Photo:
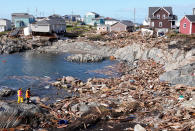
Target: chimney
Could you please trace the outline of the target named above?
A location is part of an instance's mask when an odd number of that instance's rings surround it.
[[[193,15],[195,15],[195,8],[193,8]]]

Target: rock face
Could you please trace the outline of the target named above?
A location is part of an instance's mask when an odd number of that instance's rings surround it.
[[[76,62],[100,62],[104,60],[105,58],[101,56],[89,54],[75,54],[77,55],[72,55],[67,57],[68,62],[69,61]]]
[[[4,36],[0,37],[0,54],[6,53],[4,54],[9,54],[17,52],[22,52],[26,50],[29,50],[37,48],[35,47],[46,46],[51,45],[51,42],[48,41],[42,42],[32,40],[18,39],[20,38],[16,39],[8,38],[7,36]]]
[[[72,43],[64,41],[59,41],[54,43],[52,44],[54,45],[50,46],[36,49],[39,51],[44,52],[60,52],[65,53],[69,52],[74,53],[93,54],[95,55],[107,57],[112,56],[117,49],[117,48],[110,47],[106,46],[101,46],[94,43],[92,44],[85,42],[72,42]]]
[[[40,113],[41,112],[39,108],[35,105],[31,104],[9,104],[5,102],[0,102],[0,128],[8,128],[15,127],[21,124],[26,124],[27,121],[33,121],[33,119],[36,113]]]
[[[16,91],[13,90],[6,87],[0,87],[0,99],[1,97],[5,97],[9,96],[14,95]]]
[[[195,86],[195,71],[194,73],[195,67],[195,63],[191,63],[193,64],[189,64],[174,70],[166,72],[160,76],[160,80],[163,81],[167,81],[172,82],[170,83],[174,85],[179,84],[184,84],[190,86]]]
[[[168,49],[164,50],[157,48],[146,48],[140,44],[133,44],[117,50],[114,55],[117,59],[119,59],[132,63],[136,60],[141,59],[145,60],[149,59],[153,59],[155,61],[159,63],[164,64],[164,68],[166,72],[162,76],[161,74],[160,80],[164,81],[168,81],[172,84],[183,84],[191,86],[195,86],[194,77],[195,76],[191,74],[194,74],[195,64],[195,49],[191,49],[190,51],[185,52],[184,50],[176,49]]]
[[[186,52],[182,50],[176,49],[170,49],[164,50],[157,48],[146,48],[140,44],[133,44],[117,50],[114,55],[117,59],[126,60],[124,61],[132,62],[138,59],[142,59],[144,60],[151,59],[155,60],[155,61],[165,65],[165,69],[166,71],[170,71],[176,69],[185,65],[188,64],[192,63],[192,61],[195,61],[195,56],[194,58],[195,53],[195,49],[189,50],[191,51]]]

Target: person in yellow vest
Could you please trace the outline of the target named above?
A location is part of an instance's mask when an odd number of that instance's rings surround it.
[[[26,92],[26,96],[27,104],[29,104],[30,98],[30,88],[28,88],[28,90]]]
[[[18,103],[21,103],[19,102],[23,103],[22,88],[19,88],[18,93]]]

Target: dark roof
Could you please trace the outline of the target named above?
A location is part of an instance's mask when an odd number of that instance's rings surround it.
[[[64,15],[64,17],[79,17],[80,18],[82,16],[78,15]]]
[[[153,13],[154,13],[161,8],[163,8],[168,12],[169,12],[171,16],[173,14],[172,9],[172,7],[149,7],[149,12],[148,16],[149,18],[153,18]]]
[[[195,15],[186,15],[186,16],[191,22],[195,22]]]
[[[49,25],[62,24],[66,24],[65,20],[63,18],[56,16],[50,16],[46,19],[42,20],[35,23],[33,24],[42,25]]]
[[[30,18],[35,17],[32,15],[27,14],[29,13],[12,13],[12,17],[17,17]]]
[[[10,21],[10,20],[2,18],[0,18],[0,20]]]
[[[47,17],[45,17],[36,17],[36,19],[43,19]]]
[[[113,18],[107,17],[103,19],[106,19],[104,20],[110,21],[114,20],[115,21],[120,21],[118,20]]]
[[[132,26],[134,26],[132,21],[125,20],[121,21],[120,21],[110,26],[113,26],[119,23],[121,23],[129,27]]]
[[[99,14],[95,12],[90,12],[96,15],[100,15]]]
[[[99,17],[93,19],[93,20],[97,20],[104,19],[104,17],[103,16],[99,16]]]
[[[120,22],[123,24],[129,26],[133,26],[133,22],[132,21],[124,20]]]

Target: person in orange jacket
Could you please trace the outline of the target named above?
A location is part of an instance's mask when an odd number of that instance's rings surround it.
[[[29,104],[30,98],[30,94],[31,96],[30,92],[30,88],[28,88],[26,92],[26,96],[27,104]]]
[[[19,102],[23,103],[22,88],[19,88],[18,93],[18,103],[21,103]]]

